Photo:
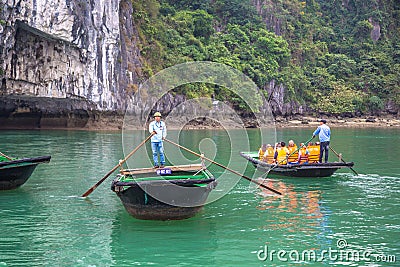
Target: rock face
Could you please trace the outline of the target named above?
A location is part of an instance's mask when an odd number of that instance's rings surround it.
[[[87,100],[96,104],[98,110],[120,110],[125,108],[126,100],[125,89],[120,87],[119,80],[126,81],[122,84],[128,84],[125,71],[120,67],[122,63],[120,37],[120,0],[91,0],[87,1],[79,0],[2,0],[1,17],[6,23],[3,27],[0,38],[0,66],[2,70],[0,92],[4,95],[18,94],[42,97],[78,99]]]
[[[99,111],[110,114],[119,114],[129,106],[137,119],[136,124],[146,119],[151,110],[158,110],[167,113],[180,105],[184,108],[192,108],[183,104],[187,100],[182,96],[165,94],[160,101],[154,99],[155,106],[145,104],[138,90],[144,78],[138,30],[132,17],[134,0],[0,0],[0,21],[5,21],[0,26],[0,128],[10,125],[18,128],[20,124],[25,128],[66,127],[84,127],[87,123],[99,121]],[[308,113],[307,107],[293,101],[285,102],[286,90],[283,85],[271,81],[264,88],[270,96],[268,101],[275,116],[287,116]],[[284,21],[275,15],[277,6],[270,0],[252,0],[253,4],[262,16],[267,27],[278,35],[282,35]],[[372,21],[374,28],[370,35],[376,42],[380,37],[380,24]],[[386,108],[390,114],[398,114],[398,107],[390,101]],[[342,0],[343,6],[347,7],[349,0]]]
[[[276,84],[275,80],[271,80],[265,89],[267,90],[269,96],[268,101],[271,108],[272,112],[275,116],[289,116],[299,114],[303,114],[309,111],[307,107],[296,102],[295,101],[285,102],[285,96],[286,90],[282,83]]]
[[[4,96],[0,98],[0,129],[39,129],[54,128],[83,128],[89,123],[93,123],[96,119],[96,104],[75,99],[39,97],[34,97],[23,95],[17,96]]]

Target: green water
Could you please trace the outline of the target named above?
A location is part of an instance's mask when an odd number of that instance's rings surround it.
[[[343,154],[344,160],[356,162],[354,168],[360,175],[355,175],[349,170],[340,171],[330,178],[314,179],[300,178],[268,179],[268,185],[282,192],[282,197],[257,189],[246,180],[241,180],[222,198],[208,205],[195,217],[180,221],[143,221],[132,218],[125,210],[117,196],[110,190],[111,176],[86,199],[78,197],[98,181],[124,157],[120,133],[107,132],[57,131],[0,131],[2,143],[0,151],[11,156],[26,157],[52,155],[51,163],[39,165],[27,183],[17,190],[0,192],[0,266],[277,266],[399,266],[400,248],[400,206],[399,129],[333,129],[332,147]],[[181,133],[180,142],[192,148],[202,140],[204,147],[216,147],[215,160],[226,164],[230,162],[230,168],[241,170],[247,163],[234,150],[230,159],[229,139],[223,131],[193,131]],[[342,251],[352,250],[361,253],[366,252],[373,261],[378,256],[386,256],[386,261],[392,261],[395,255],[397,262],[376,262],[325,255],[324,261],[319,262],[323,250],[338,250],[338,242],[348,242]],[[294,139],[297,143],[309,139],[313,129],[291,129],[277,132],[278,140]],[[145,150],[140,150],[132,157],[129,168],[146,163]],[[296,259],[294,250],[301,254],[304,250],[312,250],[318,254],[316,259]],[[260,142],[256,131],[249,131],[251,149],[256,149]],[[134,132],[132,136],[132,149],[144,139],[144,133]],[[177,154],[171,146],[166,146],[168,161],[174,161]],[[266,245],[270,256],[271,250],[287,252],[279,258],[277,253],[263,260]],[[252,177],[254,168],[249,165],[245,174]],[[218,176],[222,175],[222,170],[212,166],[212,171]],[[329,159],[336,160],[335,155],[331,154]]]

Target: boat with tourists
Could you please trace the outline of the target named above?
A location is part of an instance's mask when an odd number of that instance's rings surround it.
[[[20,159],[14,158],[9,157],[1,153],[0,156],[0,190],[8,190],[17,188],[24,184],[29,178],[39,163],[46,163],[50,162],[51,156],[43,156],[31,158],[24,158]]]
[[[257,152],[240,152],[240,155],[246,159],[250,162],[257,168],[270,174],[281,176],[292,177],[328,177],[335,173],[338,170],[344,168],[350,168],[354,166],[354,162],[334,162],[320,163],[316,162],[310,163],[278,164],[270,163],[260,160]]]
[[[111,190],[117,194],[129,214],[138,219],[151,220],[178,220],[190,218],[197,214],[204,206],[209,194],[217,185],[217,181],[205,166],[204,164],[193,164],[189,165],[168,166],[161,168],[148,168],[122,169],[115,179],[112,181]]]

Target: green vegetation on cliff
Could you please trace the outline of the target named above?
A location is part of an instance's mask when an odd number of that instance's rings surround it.
[[[382,111],[388,103],[392,106],[400,106],[400,25],[399,21],[400,9],[395,0],[381,1],[368,1],[354,0],[332,1],[315,0],[305,1],[279,0],[254,1],[238,0],[134,0],[133,4],[134,10],[132,17],[138,27],[141,41],[141,51],[145,64],[145,74],[149,76],[167,67],[180,63],[191,61],[210,61],[227,64],[249,76],[268,96],[267,89],[271,80],[285,87],[285,102],[293,101],[310,107],[315,111],[333,114],[352,113],[376,113]],[[229,91],[204,84],[181,86],[177,91],[190,97],[213,96],[218,99],[235,98]],[[244,108],[239,98],[233,101],[239,109]]]

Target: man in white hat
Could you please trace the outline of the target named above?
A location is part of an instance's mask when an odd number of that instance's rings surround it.
[[[149,126],[149,132],[154,134],[151,138],[151,144],[153,155],[154,164],[154,168],[159,168],[159,167],[163,168],[165,164],[165,159],[163,147],[163,140],[166,136],[167,134],[167,130],[165,122],[161,121],[161,113],[159,112],[155,112],[154,117],[154,121],[151,122]],[[159,154],[160,160],[160,164],[159,166],[158,156]]]

